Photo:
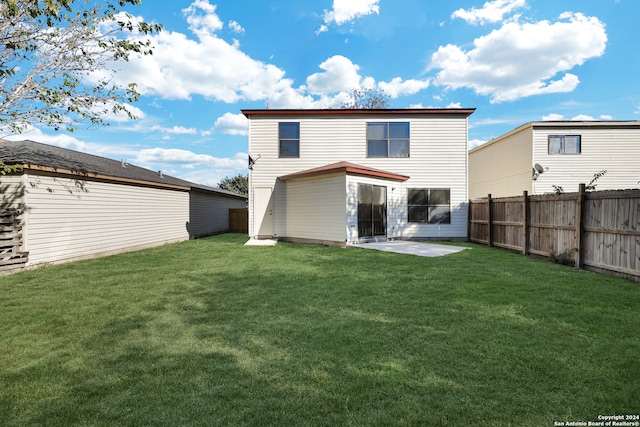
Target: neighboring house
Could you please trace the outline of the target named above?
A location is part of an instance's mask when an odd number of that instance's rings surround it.
[[[368,110],[344,109],[314,110],[267,110],[242,110],[249,121],[249,235],[254,238],[272,238],[291,241],[340,245],[353,244],[363,241],[394,239],[465,239],[467,234],[467,157],[468,117],[475,109],[390,109]]]
[[[606,170],[605,174],[595,182],[597,190],[640,188],[640,121],[544,121],[527,123],[502,136],[469,151],[469,195],[471,199],[488,196],[499,197],[522,195],[525,190],[532,194],[553,193],[558,185],[565,192],[576,192],[580,183],[588,184],[598,172]]]
[[[18,172],[0,177],[0,205],[5,213],[11,206],[22,207],[20,253],[28,255],[27,266],[85,258],[164,244],[228,231],[228,208],[246,208],[246,197],[227,191],[196,184],[126,163],[31,141],[0,141],[0,158],[8,165],[20,165]],[[0,241],[9,231],[0,227]],[[0,269],[2,269],[3,251],[0,247]],[[8,254],[4,252],[4,259],[7,263]]]

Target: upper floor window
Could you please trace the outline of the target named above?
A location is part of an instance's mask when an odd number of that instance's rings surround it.
[[[300,158],[300,123],[296,122],[279,122],[279,158]]]
[[[549,135],[548,140],[548,154],[581,154],[581,135]]]
[[[451,220],[450,193],[450,189],[444,188],[437,189],[423,188],[408,189],[408,221],[413,222],[433,224],[450,224]]]
[[[367,157],[379,157],[408,158],[410,153],[410,127],[408,122],[376,122],[372,123],[367,123]]]

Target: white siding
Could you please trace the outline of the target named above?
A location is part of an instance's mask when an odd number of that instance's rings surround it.
[[[292,238],[345,243],[347,238],[346,233],[346,178],[344,173],[321,177],[286,181],[286,237]]]
[[[494,197],[505,197],[522,195],[523,191],[531,192],[532,188],[533,147],[532,142],[532,128],[527,128],[496,141],[488,143],[473,150],[469,154],[469,195],[471,199],[485,197],[490,194]]]
[[[25,177],[27,190],[26,201],[28,211],[25,215],[25,250],[29,251],[29,265],[75,259],[188,239],[187,224],[189,220],[189,193],[185,191],[175,191],[89,181],[80,181],[66,178],[30,175]]]
[[[188,230],[191,237],[198,237],[220,233],[228,231],[229,227],[229,209],[246,207],[246,200],[231,196],[227,196],[220,194],[196,191],[192,190],[189,197],[190,215]]]
[[[276,177],[341,161],[345,161],[412,177],[402,185],[405,188],[450,188],[452,200],[452,225],[416,225],[406,226],[401,235],[416,238],[466,238],[467,168],[467,117],[452,115],[438,115],[418,117],[392,116],[314,116],[302,115],[298,117],[286,116],[251,116],[249,130],[249,152],[252,157],[260,156],[250,173],[250,188],[274,186],[275,208],[275,237],[286,236],[285,200],[284,187]],[[410,122],[410,158],[366,158],[366,122],[405,121]],[[278,125],[280,121],[300,121],[300,158],[278,159]],[[249,233],[253,235],[253,210],[250,205]],[[402,207],[406,219],[406,190]]]
[[[607,170],[606,174],[596,182],[598,190],[640,188],[640,125],[630,129],[623,126],[605,128],[575,126],[552,129],[548,127],[534,128],[534,153],[535,161],[547,169],[534,184],[536,194],[548,193],[554,191],[553,185],[561,186],[565,192],[576,192],[580,183],[588,184],[596,173],[602,170]],[[581,135],[581,153],[576,155],[559,154],[553,155],[548,154],[548,135]]]

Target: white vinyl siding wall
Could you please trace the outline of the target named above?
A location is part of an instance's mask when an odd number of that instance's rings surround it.
[[[533,149],[532,140],[533,134],[531,128],[527,128],[500,141],[490,142],[473,150],[469,154],[469,195],[471,199],[486,197],[490,194],[494,197],[505,197],[522,195],[525,190],[531,193],[532,185]]]
[[[28,208],[25,217],[25,250],[29,252],[29,265],[83,258],[188,239],[187,224],[189,220],[189,192],[90,181],[80,181],[60,177],[25,175],[27,193],[25,200]]]
[[[534,152],[535,162],[548,169],[534,183],[535,194],[549,193],[554,192],[553,185],[561,186],[565,192],[576,192],[580,183],[588,184],[596,173],[602,170],[607,170],[606,174],[596,182],[596,190],[640,188],[640,125],[632,129],[622,127],[618,128],[593,128],[571,127],[567,126],[559,129],[547,128],[535,128],[534,135]],[[581,135],[581,154],[562,154],[548,155],[548,135]]]
[[[400,114],[369,116],[363,115],[343,117],[339,116],[251,116],[249,130],[249,154],[254,158],[260,156],[250,172],[250,187],[274,187],[275,205],[275,237],[284,237],[287,231],[285,214],[286,201],[283,183],[277,182],[277,177],[341,161],[345,161],[412,177],[403,184],[404,188],[451,188],[452,218],[451,224],[443,225],[417,224],[407,225],[401,236],[416,238],[466,238],[467,170],[467,120],[465,116],[451,115],[435,115],[419,117],[406,117]],[[367,158],[366,123],[371,122],[391,122],[410,122],[410,158]],[[278,125],[280,121],[300,121],[300,158],[278,159]],[[253,210],[250,205],[249,232],[253,237]],[[406,223],[406,194],[403,194],[403,215]]]
[[[346,242],[346,180],[345,173],[320,177],[286,181],[286,236],[290,238],[303,239],[319,241]]]
[[[229,209],[242,208],[246,208],[246,200],[230,196],[220,195],[213,193],[196,191],[192,190],[189,197],[190,211],[190,216],[188,230],[191,237],[200,237],[225,232],[229,230]]]

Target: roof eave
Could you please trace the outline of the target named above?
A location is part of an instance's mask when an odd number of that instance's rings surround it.
[[[349,175],[357,175],[388,180],[402,182],[406,181],[411,177],[384,171],[369,169],[357,166],[358,165],[346,165],[342,166],[325,169],[304,171],[289,174],[278,177],[279,181],[286,181],[323,176],[343,173]]]
[[[435,115],[459,115],[467,117],[475,112],[475,108],[424,108],[420,109],[242,109],[241,112],[248,118],[255,116],[316,116],[320,115],[331,116],[375,115],[397,115],[412,116]]]

